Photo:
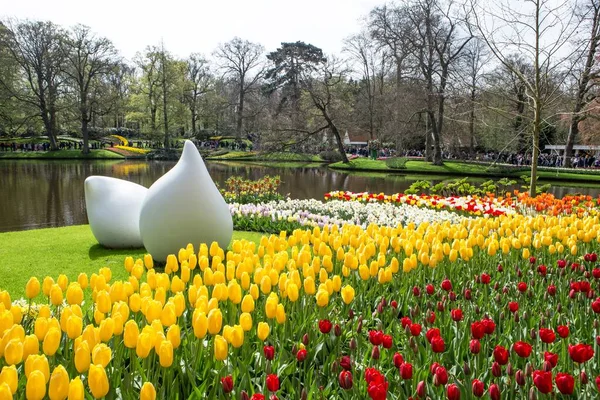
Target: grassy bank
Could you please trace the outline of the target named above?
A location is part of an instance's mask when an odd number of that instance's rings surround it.
[[[109,250],[99,245],[93,235],[88,225],[75,226],[4,233],[0,233],[0,290],[8,290],[15,299],[24,296],[24,289],[29,277],[36,276],[41,280],[47,275],[56,279],[59,274],[65,274],[71,282],[82,272],[89,274],[96,272],[103,267],[110,267],[115,280],[126,279],[127,274],[123,266],[125,256],[142,257],[146,253],[145,249]],[[263,234],[252,232],[234,232],[233,239],[245,239],[257,242]]]
[[[529,175],[530,168],[526,167],[517,167],[498,165],[492,165],[468,163],[455,161],[445,161],[443,165],[439,166],[424,161],[416,160],[407,160],[405,169],[397,169],[389,168],[384,160],[361,159],[351,160],[349,164],[344,164],[340,162],[328,165],[330,168],[351,171],[368,171],[390,173],[388,172],[407,173],[414,173],[435,174],[480,177],[503,177],[518,178],[524,175]],[[551,180],[595,182],[600,183],[600,171],[580,170],[572,170],[545,168],[541,167],[538,172],[539,178],[545,180]]]
[[[234,161],[272,162],[304,162],[308,163],[310,162],[323,163],[324,161],[320,156],[316,155],[282,152],[264,153],[260,153],[252,151],[243,152],[241,151],[231,151],[225,154],[205,157],[208,160],[221,161],[225,161],[229,160]]]
[[[19,151],[15,152],[10,151],[4,152],[0,152],[0,159],[124,159],[124,156],[108,150],[91,150],[89,154],[85,155],[79,150],[56,150],[58,151],[37,152],[39,151],[23,152]]]

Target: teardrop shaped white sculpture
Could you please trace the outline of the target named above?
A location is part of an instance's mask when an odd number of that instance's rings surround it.
[[[229,208],[210,176],[198,151],[192,142],[186,140],[180,160],[174,167],[151,186],[142,205],[139,224],[144,246],[156,261],[165,261],[169,254],[177,254],[180,248],[184,248],[189,242],[196,247],[201,243],[211,244],[214,240],[224,249],[229,245],[233,232],[233,223]]]
[[[90,176],[85,181],[84,185],[86,208],[89,223],[93,234],[101,245],[111,248],[138,248],[143,247],[142,239],[139,228],[139,220],[142,204],[149,189],[140,185],[120,179],[102,176]]]

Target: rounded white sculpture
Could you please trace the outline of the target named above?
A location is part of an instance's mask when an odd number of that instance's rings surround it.
[[[92,232],[95,237],[101,245],[111,248],[141,248],[143,244],[139,228],[139,220],[142,203],[149,189],[137,184],[115,178],[100,176],[91,176],[86,179],[84,184],[87,215]]]
[[[210,176],[198,151],[192,142],[186,140],[181,158],[175,166],[150,187],[141,208],[139,227],[145,248],[155,260],[164,262],[169,254],[175,254],[189,243],[197,246],[201,243],[211,244],[215,240],[223,249],[229,245],[233,232],[233,223],[229,208]]]

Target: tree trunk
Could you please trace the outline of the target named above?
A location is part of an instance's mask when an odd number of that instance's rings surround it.
[[[529,193],[530,197],[535,197],[537,193],[536,191],[537,179],[537,172],[539,152],[539,143],[541,128],[541,106],[538,101],[535,106],[534,114],[533,135],[533,148],[531,164],[531,171],[530,188]]]
[[[330,120],[328,119],[328,123],[331,130],[335,137],[338,149],[339,152],[342,158],[342,162],[345,164],[349,164],[349,161],[345,152],[345,150],[343,146],[343,142],[340,134],[337,128],[334,123]]]
[[[396,76],[395,99],[395,131],[396,129],[395,135],[399,137],[400,131],[400,118],[401,100],[400,102],[401,97],[400,95],[401,91],[402,75],[402,71],[401,60],[396,56]]]
[[[474,156],[475,150],[474,148],[475,144],[475,132],[474,128],[475,124],[475,99],[476,95],[475,86],[473,85],[471,92],[471,105],[469,123],[469,136],[470,140],[469,147],[469,153],[471,160]]]
[[[244,105],[244,98],[243,81],[242,83],[242,87],[240,87],[239,103],[237,113],[236,135],[237,142],[238,141],[240,141],[242,136],[243,117]]]
[[[573,150],[575,139],[578,134],[578,127],[580,120],[579,116],[575,114],[578,113],[582,110],[578,110],[576,105],[571,120],[567,138],[565,149],[563,157],[563,167],[570,167],[572,162]]]
[[[164,133],[164,145],[166,149],[170,148],[169,133],[168,117],[167,110],[167,99],[166,86],[166,82],[163,76],[163,111]]]
[[[80,93],[81,103],[80,108],[81,131],[83,139],[83,145],[82,154],[89,154],[90,151],[89,146],[89,141],[88,124],[89,120],[88,115],[88,111],[86,97],[84,93]]]

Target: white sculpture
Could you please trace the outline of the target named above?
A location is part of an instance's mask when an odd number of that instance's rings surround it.
[[[145,248],[156,261],[165,261],[168,254],[175,254],[189,243],[195,244],[218,242],[223,249],[230,244],[233,232],[233,223],[229,208],[210,176],[198,151],[192,142],[186,140],[181,158],[175,166],[150,187],[142,205],[139,221],[139,228]]]
[[[139,248],[143,246],[142,239],[139,228],[139,220],[142,203],[149,189],[137,184],[115,178],[100,176],[90,176],[85,181],[84,185],[87,214],[92,233],[101,245],[111,248]]]

